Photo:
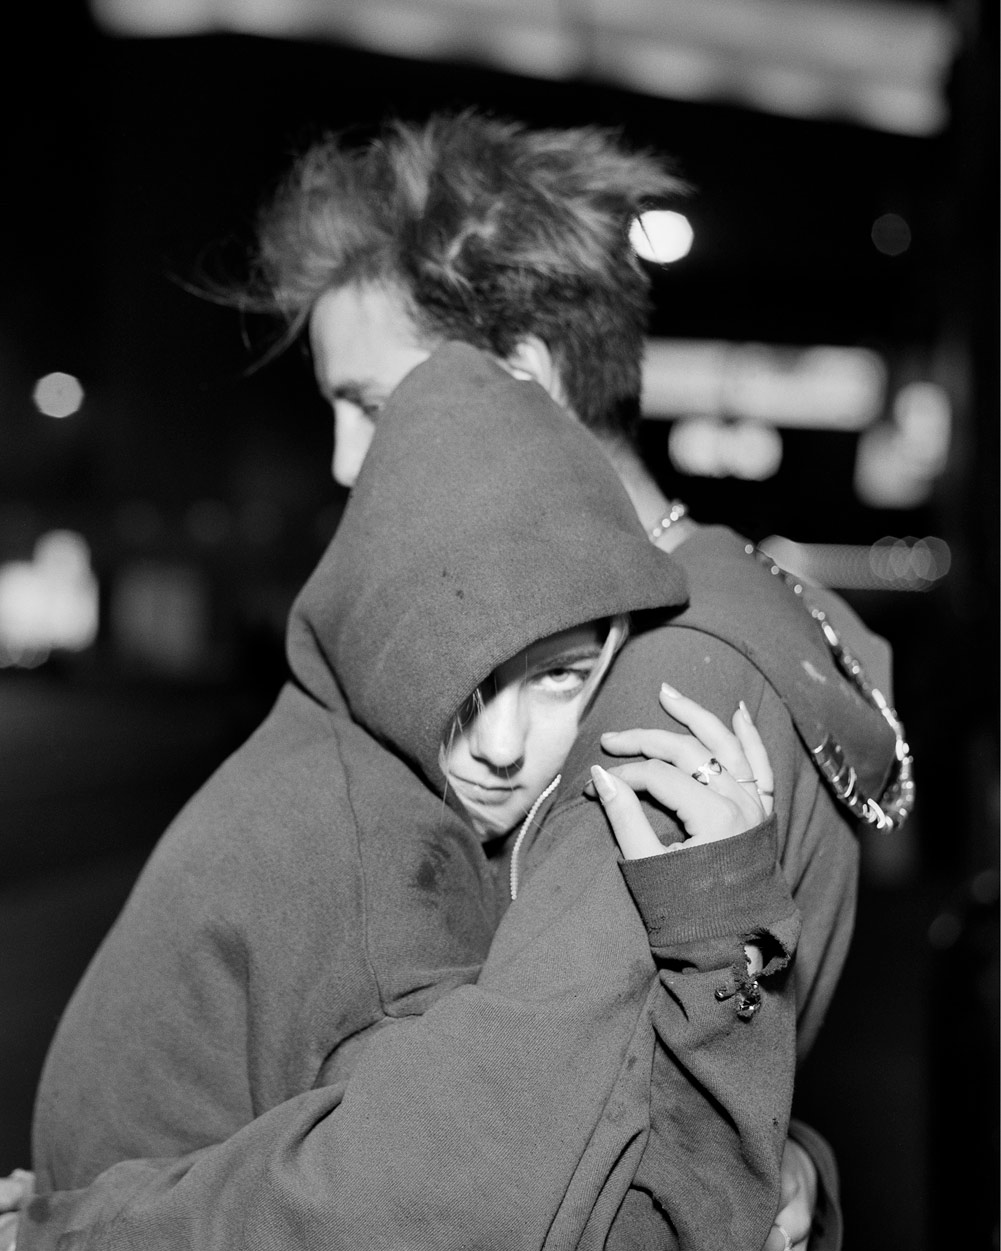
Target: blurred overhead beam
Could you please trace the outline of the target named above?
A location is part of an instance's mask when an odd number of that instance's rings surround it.
[[[288,39],[331,40],[383,54],[439,61],[471,61],[531,77],[593,80],[659,97],[732,103],[787,116],[838,119],[893,133],[923,135],[938,133],[947,123],[946,84],[959,38],[947,11],[921,0],[580,0],[90,0],[95,20],[106,33],[129,36],[176,36],[230,32]]]

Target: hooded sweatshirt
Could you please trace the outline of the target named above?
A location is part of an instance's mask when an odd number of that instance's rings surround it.
[[[415,371],[390,401],[341,530],[297,605],[289,632],[293,682],[262,729],[212,780],[168,833],[65,1016],[43,1079],[35,1143],[44,1186],[83,1186],[100,1166],[123,1159],[86,1189],[42,1196],[25,1216],[22,1247],[61,1247],[600,1246],[620,1228],[630,1246],[761,1246],[777,1205],[777,1171],[791,1094],[799,985],[813,990],[807,1008],[822,1013],[842,952],[820,937],[804,978],[787,975],[799,921],[788,891],[827,882],[835,904],[818,910],[818,934],[844,915],[846,871],[815,874],[816,839],[777,837],[775,820],[731,841],[631,865],[628,887],[600,811],[569,781],[525,867],[524,882],[471,986],[497,916],[491,869],[464,823],[440,801],[436,745],[458,703],[499,661],[541,635],[613,612],[679,602],[684,592],[674,564],[650,547],[588,438],[529,384],[515,383],[468,349],[449,348]],[[747,935],[768,936],[770,959],[760,1011],[742,1019],[741,943]],[[508,548],[490,510],[504,502],[529,522]],[[512,425],[456,443],[455,428],[475,413]],[[789,733],[789,711],[759,677],[757,703]],[[572,509],[584,500],[610,527],[586,538],[586,520]],[[443,641],[461,666],[422,667]],[[779,764],[781,783],[806,794],[798,766]],[[650,1101],[653,1065],[669,1073],[659,1105]],[[545,578],[516,552],[556,556]],[[635,639],[621,659],[670,634],[669,626]],[[388,517],[392,530],[420,541],[380,546]],[[546,441],[530,442],[539,417],[556,422]],[[645,1179],[643,1162],[668,1160],[668,1174]],[[435,626],[413,611],[415,599],[435,604]],[[111,1102],[116,1108],[107,1131],[90,1130]],[[659,671],[644,671],[646,710]],[[516,423],[522,404],[534,411],[530,429]],[[565,440],[580,448],[590,469],[575,462]],[[426,429],[393,417],[426,415]]]

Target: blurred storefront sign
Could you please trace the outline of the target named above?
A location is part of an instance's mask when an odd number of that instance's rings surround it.
[[[829,346],[802,348],[716,341],[650,340],[644,360],[643,411],[647,420],[672,422],[667,447],[674,468],[690,476],[761,481],[777,475],[783,459],[782,428],[859,434],[853,476],[854,493],[859,502],[874,508],[904,510],[925,504],[947,465],[952,439],[952,404],[945,386],[925,379],[911,380],[892,393],[888,384],[889,368],[880,354],[865,349]]]
[[[958,40],[949,10],[931,3],[882,0],[606,0],[90,0],[94,18],[110,33],[132,36],[165,36],[233,32],[284,38],[328,39],[386,54],[418,59],[473,61],[528,76],[559,79],[572,77],[614,84],[657,97],[730,102],[781,115],[842,119],[894,133],[921,135],[939,132],[948,120],[945,85]]]
[[[802,348],[716,341],[652,340],[647,343],[643,380],[643,412],[647,418],[701,417],[762,422],[774,427],[829,429],[848,431],[864,429],[881,415],[885,399],[887,369],[880,355],[864,349],[828,346]]]

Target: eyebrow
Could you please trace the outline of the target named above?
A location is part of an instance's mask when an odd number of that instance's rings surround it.
[[[592,644],[582,644],[562,650],[552,655],[529,660],[531,665],[549,666],[571,664],[579,660],[594,659],[600,655],[602,649],[601,645],[596,642]]]

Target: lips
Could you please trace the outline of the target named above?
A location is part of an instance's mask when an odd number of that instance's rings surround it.
[[[452,781],[457,790],[468,799],[480,805],[493,806],[498,806],[508,801],[519,788],[511,785],[489,785],[453,775]]]

